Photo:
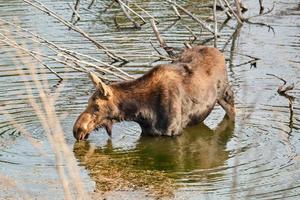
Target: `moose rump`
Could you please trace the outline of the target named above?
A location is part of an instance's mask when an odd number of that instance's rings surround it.
[[[183,51],[173,63],[164,65],[157,66],[138,79],[106,85],[95,74],[91,73],[90,76],[92,81],[96,87],[95,93],[90,97],[87,108],[78,118],[74,126],[73,131],[75,138],[79,140],[87,138],[88,134],[98,127],[105,127],[109,135],[111,135],[112,125],[116,122],[125,120],[137,122],[141,126],[142,134],[151,135],[159,135],[172,136],[179,135],[184,127],[202,122],[209,114],[217,103],[221,105],[231,119],[234,120],[235,114],[233,93],[228,83],[225,61],[223,54],[215,48],[202,46],[199,46]]]

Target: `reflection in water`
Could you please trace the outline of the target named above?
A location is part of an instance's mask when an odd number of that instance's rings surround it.
[[[105,146],[92,150],[91,146],[88,141],[75,143],[74,148],[75,155],[82,165],[84,165],[96,183],[103,184],[103,180],[99,182],[99,179],[105,179],[114,177],[114,173],[126,173],[117,175],[123,177],[122,182],[129,182],[129,186],[137,181],[131,178],[139,179],[138,182],[149,181],[149,171],[159,172],[158,180],[153,176],[150,181],[157,182],[156,185],[160,182],[170,181],[167,176],[178,176],[174,172],[187,172],[202,169],[208,169],[218,167],[224,165],[224,162],[228,159],[229,153],[226,149],[226,145],[233,133],[234,129],[234,123],[226,117],[225,117],[215,130],[212,130],[203,123],[197,126],[186,129],[183,135],[174,138],[166,137],[141,137],[138,141],[136,147],[130,151],[125,151],[114,149],[110,139]],[[137,177],[127,176],[129,171],[138,173]],[[107,167],[111,168],[108,173],[105,171]],[[103,186],[97,186],[97,188],[104,189]],[[168,171],[168,175],[164,174],[165,171]],[[145,182],[140,185],[150,184]],[[161,177],[166,175],[166,179]],[[108,190],[111,188],[104,188]],[[130,178],[126,180],[123,179]]]

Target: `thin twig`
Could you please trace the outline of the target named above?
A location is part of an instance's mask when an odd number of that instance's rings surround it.
[[[235,12],[230,5],[227,0],[223,0],[223,1],[226,5],[237,20],[239,24],[240,24],[244,23],[241,21],[243,20],[239,18],[239,17]]]
[[[191,44],[196,41],[198,37],[196,35],[192,30],[192,29],[185,25],[183,25],[189,32],[192,36],[193,38],[194,39],[190,39],[190,44]]]
[[[290,124],[289,124],[292,129],[293,125],[293,112],[294,114],[293,107],[293,102],[295,98],[295,97],[288,94],[286,93],[289,91],[294,89],[295,84],[293,83],[285,87],[287,81],[280,77],[276,75],[272,74],[265,74],[267,75],[275,77],[282,81],[283,81],[283,85],[278,86],[277,93],[282,96],[283,96],[289,100],[290,119]]]
[[[153,48],[158,54],[158,55],[162,55],[162,53],[156,48],[152,42],[151,40],[150,43]]]
[[[286,85],[287,81],[280,77],[276,75],[267,73],[266,75],[275,77],[282,81],[283,81],[283,85]]]
[[[245,19],[245,22],[249,24],[254,25],[263,26],[268,28],[268,33],[270,30],[274,33],[272,34],[275,35],[275,31],[273,27],[272,26],[265,23],[259,22],[253,22],[248,19]]]
[[[88,7],[89,10],[91,7],[92,7],[96,0],[92,0]]]
[[[283,81],[283,85],[279,86],[277,91],[280,95],[285,96],[287,95],[286,92],[294,89],[295,84],[293,83],[285,87],[284,86],[286,85],[287,81],[280,77],[276,75],[272,74],[268,74],[270,73],[266,74],[266,75],[273,76],[277,78],[282,81]]]
[[[256,68],[257,66],[257,61],[260,59],[251,59],[251,60],[240,64],[236,65],[237,67],[242,66],[248,64],[250,64],[250,70],[252,67]]]
[[[141,28],[140,24],[137,23],[130,15],[127,11],[125,7],[126,3],[125,5],[121,0],[117,0],[117,1],[120,6],[120,7],[122,10],[127,19],[131,22],[132,22],[135,28],[139,29]]]
[[[270,13],[274,10],[275,6],[275,4],[274,2],[271,9],[268,9],[268,11],[260,13],[257,15],[251,16],[245,19],[246,20],[252,19],[253,18],[258,17],[269,14]]]
[[[140,15],[133,10],[122,1],[121,0],[117,0],[117,1],[121,6],[121,4],[126,8],[132,13],[138,17],[142,20],[145,25],[146,21],[141,15]]]
[[[224,11],[226,13],[227,17],[232,18],[232,16],[230,12],[229,12],[227,8],[226,9],[222,1],[223,0],[218,0],[220,6]]]
[[[109,9],[113,7],[114,3],[117,1],[113,0],[112,0],[110,4],[102,11],[105,12]]]
[[[211,33],[214,34],[214,31],[204,22],[195,16],[190,12],[181,6],[174,2],[170,0],[165,0],[169,3],[172,4],[181,10],[189,16],[195,21],[197,22],[207,30]]]
[[[185,44],[186,48],[191,49],[192,47],[190,43],[186,42],[184,42],[184,46]]]
[[[243,20],[243,18],[241,9],[241,5],[240,1],[242,0],[234,0],[235,2],[236,9],[237,11],[237,15],[242,22]]]
[[[152,19],[158,24],[159,24],[159,21],[154,17],[147,11],[141,7],[136,3],[133,3],[133,5],[134,5],[142,11]]]
[[[174,12],[178,18],[179,19],[181,19],[181,16],[175,5],[172,5],[172,8]]]
[[[213,9],[214,25],[214,47],[217,47],[217,42],[218,28],[218,24],[216,10],[217,4],[217,0],[214,0]]]
[[[78,13],[79,6],[80,0],[76,0],[76,2],[74,7],[74,9],[70,3],[69,4],[70,8],[72,9],[73,13],[72,12],[71,23],[73,21],[75,16],[77,16],[77,20],[75,20],[76,23],[79,19],[80,21],[80,17]]]
[[[78,12],[72,7],[71,3],[68,4],[68,5],[73,12],[74,14],[75,12],[76,18],[76,19],[73,23],[74,26],[78,21],[80,21],[81,18]],[[72,24],[73,18],[72,16],[71,22]]]

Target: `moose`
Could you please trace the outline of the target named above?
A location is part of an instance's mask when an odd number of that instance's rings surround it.
[[[173,136],[180,135],[185,127],[195,125],[203,121],[210,113],[217,102],[225,111],[227,116],[234,121],[235,116],[234,95],[228,81],[227,73],[224,55],[215,47],[199,46],[184,50],[172,63],[159,65],[155,67],[145,74],[137,79],[128,81],[106,84],[98,77],[94,73],[90,73],[90,78],[97,89],[89,99],[87,107],[84,112],[80,114],[74,125],[73,130],[74,137],[78,140],[85,140],[93,130],[104,127],[110,137],[112,133],[112,127],[114,123],[122,121],[134,121],[138,123],[142,130],[142,135],[165,136]]]

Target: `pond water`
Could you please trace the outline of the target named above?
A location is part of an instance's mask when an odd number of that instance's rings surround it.
[[[103,130],[95,131],[86,142],[76,143],[72,133],[72,126],[76,118],[85,107],[89,96],[94,89],[87,76],[83,73],[68,69],[62,65],[48,60],[44,61],[67,80],[58,82],[56,77],[47,71],[37,72],[39,80],[47,79],[50,86],[48,91],[50,95],[56,93],[58,87],[63,86],[55,106],[57,114],[60,119],[67,143],[73,151],[80,167],[80,173],[89,192],[101,190],[106,183],[101,182],[103,168],[111,165],[115,169],[131,175],[123,178],[132,179],[132,173],[138,173],[143,179],[144,171],[147,178],[154,176],[163,176],[156,184],[163,188],[171,180],[175,185],[172,199],[298,199],[300,194],[300,35],[300,5],[298,0],[276,1],[275,8],[270,14],[251,19],[251,21],[268,24],[272,27],[245,23],[241,28],[236,29],[235,21],[231,20],[222,30],[218,45],[221,50],[225,45],[225,55],[229,59],[228,66],[229,77],[236,96],[237,115],[235,125],[223,119],[224,112],[218,105],[203,124],[186,129],[181,137],[167,138],[140,137],[140,127],[132,122],[123,122],[115,125],[111,140]],[[63,193],[56,170],[55,157],[39,120],[27,100],[28,96],[23,80],[34,82],[24,61],[21,65],[17,60],[22,58],[11,48],[0,41],[0,112],[0,176],[13,180],[15,187],[1,186],[0,198],[12,199],[23,198],[24,193],[37,199],[63,199]],[[159,62],[154,62],[157,58],[150,42],[157,43],[149,23],[143,26],[140,30],[130,29],[131,23],[126,20],[120,10],[116,5],[104,12],[110,1],[98,1],[90,11],[84,10],[90,1],[83,1],[80,12],[82,20],[77,25],[109,48],[127,58],[130,62],[120,67],[125,71],[137,77]],[[59,45],[93,56],[107,62],[111,61],[105,55],[77,33],[68,29],[53,19],[20,0],[0,1],[0,17],[37,33]],[[189,26],[198,36],[196,43],[200,43],[211,37],[187,16],[178,21],[167,3],[156,0],[137,0],[136,2],[154,16],[161,22],[158,26],[170,47],[184,48],[183,43],[192,36],[184,25]],[[15,38],[16,41],[25,43],[28,47],[52,55],[49,51],[20,36],[23,34],[15,28],[0,21],[0,32]],[[205,6],[211,1],[199,0],[176,1],[204,19],[211,18],[211,9]],[[43,1],[43,3],[66,19],[71,19],[71,13],[68,3],[74,2],[69,0]],[[288,84],[295,83],[295,88],[288,93],[294,97],[292,113],[287,98],[278,94],[277,89],[283,82],[267,73],[274,74],[287,80]],[[113,199],[119,199],[122,195],[128,199],[153,198],[140,191],[121,191],[107,195]],[[36,139],[41,147],[37,150],[13,124],[19,124]],[[249,0],[244,3],[249,9],[245,16],[257,15],[259,11],[257,0]],[[260,59],[254,67],[244,63],[252,59],[244,55],[250,55]],[[92,145],[94,149],[89,161],[84,160]],[[272,7],[273,1],[265,1],[266,9]],[[33,95],[38,96],[38,89],[32,88]],[[121,28],[117,29],[114,20],[115,16]],[[21,66],[24,74],[16,72]],[[105,165],[103,159],[110,160]],[[5,184],[4,178],[0,183]]]

